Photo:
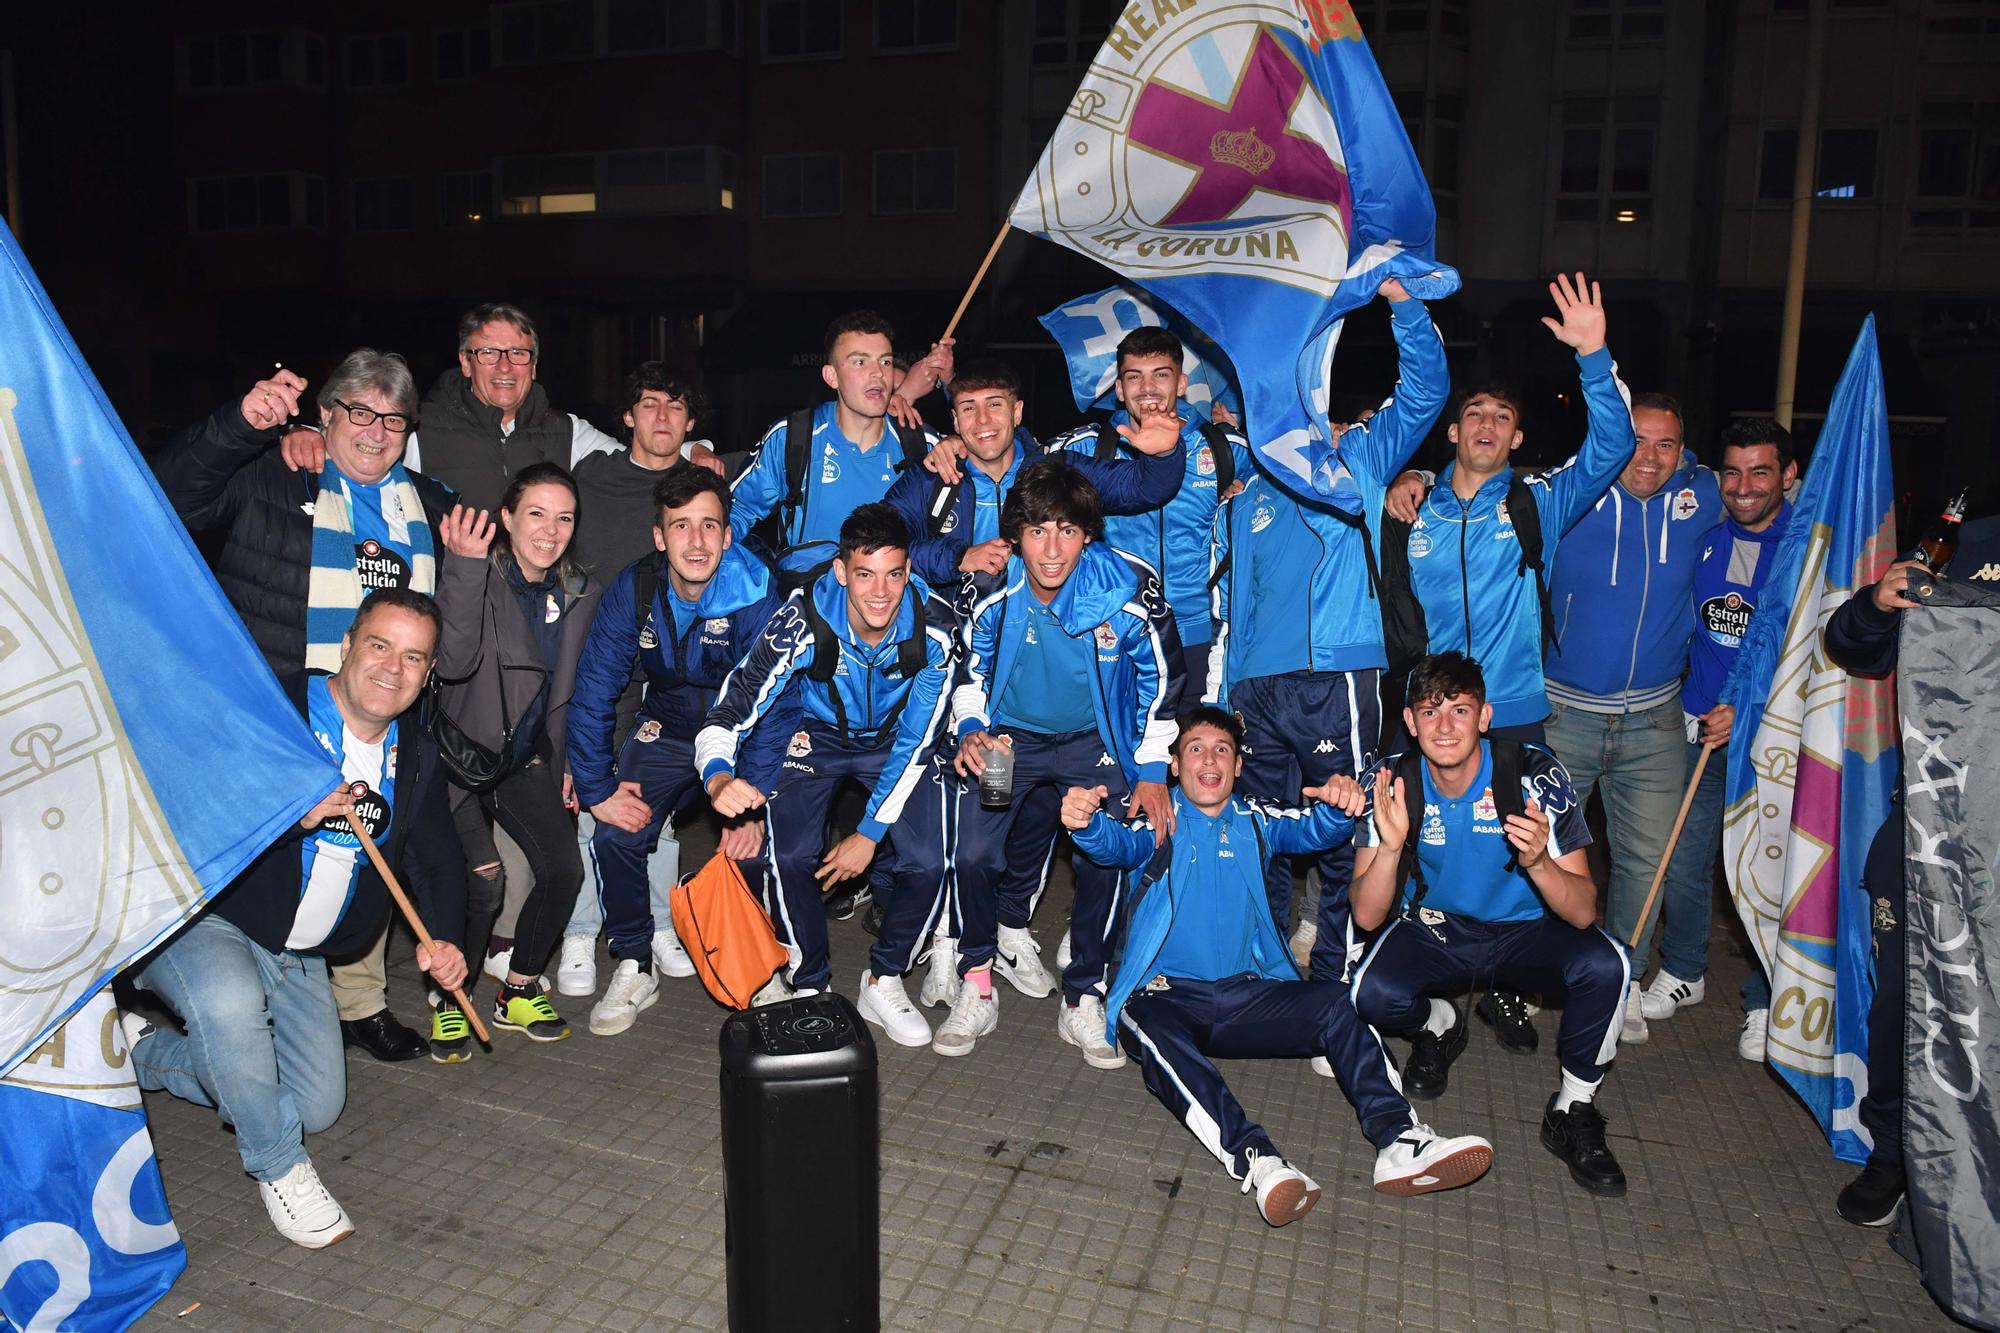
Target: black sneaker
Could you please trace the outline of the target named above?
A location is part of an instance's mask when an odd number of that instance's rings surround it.
[[[869,935],[879,937],[882,929],[885,915],[883,905],[878,901],[869,903],[862,916],[862,927]]]
[[[1465,1049],[1469,1034],[1462,1016],[1455,1015],[1454,1026],[1443,1036],[1424,1030],[1413,1036],[1411,1051],[1402,1071],[1403,1092],[1412,1099],[1427,1100],[1440,1096],[1446,1089],[1450,1065]]]
[[[1871,1155],[1861,1172],[1840,1191],[1836,1205],[1839,1216],[1853,1224],[1866,1227],[1886,1226],[1893,1218],[1906,1189],[1906,1176],[1902,1166],[1887,1163],[1879,1155]]]
[[[1474,1008],[1475,1015],[1494,1031],[1499,1044],[1508,1051],[1526,1054],[1536,1053],[1539,1043],[1538,1034],[1532,1023],[1525,998],[1519,994],[1503,991],[1490,991],[1481,996]]]
[[[824,899],[825,914],[829,920],[842,921],[847,920],[873,900],[872,889],[865,880],[849,885],[842,885]]]
[[[1624,1196],[1627,1188],[1625,1175],[1606,1144],[1606,1118],[1592,1103],[1580,1103],[1566,1113],[1555,1110],[1556,1095],[1552,1094],[1543,1121],[1541,1136],[1542,1145],[1567,1163],[1572,1178],[1587,1191],[1604,1196]]]

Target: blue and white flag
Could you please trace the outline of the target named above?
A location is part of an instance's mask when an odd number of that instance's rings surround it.
[[[1826,622],[1857,589],[1876,583],[1894,556],[1895,537],[1886,405],[1872,315],[1860,332],[1834,395],[1795,506],[1721,697],[1736,707],[1725,787],[1724,862],[1733,900],[1771,984],[1767,1061],[1810,1108],[1840,1159],[1865,1162],[1872,1144],[1857,1109],[1867,1089],[1868,1016],[1874,990],[1870,903],[1860,881],[1869,843],[1888,814],[1899,765],[1892,681],[1853,677],[1825,657],[1821,644]]]
[[[1247,438],[1266,465],[1310,495],[1313,471],[1334,450],[1327,423],[1329,365],[1341,315],[1369,301],[1384,278],[1395,276],[1418,298],[1435,299],[1458,289],[1458,275],[1432,258],[1436,217],[1427,185],[1391,98],[1348,6],[1312,0],[1246,0],[1225,6],[1138,7],[1119,17],[1012,209],[1010,223],[1090,256],[1164,301],[1219,344],[1239,376]]]
[[[1185,401],[1205,420],[1210,419],[1212,404],[1219,403],[1239,421],[1242,417],[1241,398],[1225,354],[1207,335],[1137,287],[1118,285],[1065,304],[1040,316],[1040,322],[1059,344],[1067,361],[1075,402],[1080,411],[1115,407],[1116,348],[1126,335],[1141,327],[1169,327],[1184,344],[1183,369],[1188,381]]]
[[[14,1071],[121,968],[162,941],[339,781],[171,510],[12,237],[0,226],[0,933],[0,1075]],[[41,1225],[104,1235],[92,1212],[109,1161],[122,1170],[141,1116],[45,1106],[62,1097],[13,1088],[5,1115],[0,1254],[34,1250]],[[14,1151],[30,1125],[53,1126],[68,1115],[64,1152]],[[14,1304],[27,1268],[0,1290],[0,1312],[26,1326],[37,1309]],[[119,1316],[81,1305],[64,1328],[120,1328]],[[113,1244],[108,1262],[143,1264]],[[94,1031],[67,1038],[70,1049],[98,1041]]]

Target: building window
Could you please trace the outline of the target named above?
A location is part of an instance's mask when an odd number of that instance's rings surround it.
[[[767,60],[820,59],[839,57],[842,49],[841,14],[843,0],[763,0],[762,12],[763,54]]]
[[[1613,42],[1630,43],[1659,41],[1665,34],[1665,15],[1664,0],[1570,0],[1566,37],[1573,44],[1587,45]]]
[[[595,8],[591,0],[534,0],[528,3],[509,3],[496,6],[499,64],[526,64],[587,58],[595,54]]]
[[[1969,230],[1990,234],[2000,227],[2000,102],[1977,105],[1970,103],[1926,104],[1920,113],[1911,226],[1919,231],[1960,233]]]
[[[412,230],[414,224],[414,185],[409,178],[385,178],[358,178],[351,186],[352,229],[357,233]]]
[[[544,215],[597,212],[597,181],[595,160],[585,153],[502,159],[499,164],[500,211],[503,216]]]
[[[434,36],[434,75],[439,82],[459,82],[483,76],[490,71],[490,48],[488,31],[483,27],[438,30]]]
[[[346,82],[350,89],[361,90],[404,86],[409,82],[409,45],[407,35],[399,33],[352,36],[346,41]]]
[[[1034,66],[1049,67],[1085,65],[1093,59],[1103,43],[1113,20],[1122,8],[1115,0],[1035,0],[1031,60]]]
[[[1574,98],[1563,103],[1556,217],[1558,221],[1597,221],[1606,215],[1607,200],[1611,220],[1622,224],[1649,220],[1659,111],[1658,98],[1623,96],[1615,98]]]
[[[1816,199],[1864,200],[1876,197],[1877,131],[1871,127],[1835,127],[1821,130],[1813,184]],[[1757,200],[1764,203],[1783,203],[1791,201],[1799,134],[1795,128],[1765,128],[1761,140]]]
[[[181,87],[188,92],[209,92],[261,87],[291,86],[318,91],[325,87],[323,39],[313,33],[268,31],[251,33],[235,33],[192,38],[181,46]]]
[[[440,223],[447,228],[479,225],[490,216],[492,208],[493,178],[490,171],[447,173],[442,179]]]
[[[1798,138],[1797,128],[1766,128],[1761,135],[1757,197],[1760,202],[1789,201],[1792,196]]]
[[[1462,94],[1438,91],[1427,110],[1421,90],[1392,90],[1391,94],[1406,133],[1424,171],[1434,199],[1437,217],[1455,220],[1460,162],[1461,130],[1466,102]]]
[[[589,153],[506,158],[499,162],[500,212],[502,216],[531,216],[576,213],[631,215],[730,211],[735,206],[734,155],[714,146],[684,146]],[[478,209],[460,206],[460,216]]]
[[[612,55],[716,50],[733,41],[733,19],[735,0],[605,0],[605,41],[603,54]]]
[[[875,42],[877,52],[941,51],[955,48],[958,42],[958,0],[877,0]]]
[[[955,148],[905,151],[879,151],[874,154],[874,212],[878,214],[951,213],[957,210],[956,186],[957,154]]]
[[[293,173],[267,173],[254,175],[196,178],[188,183],[190,231],[210,234],[282,231],[296,229],[323,230],[325,226],[325,181],[322,177]]]
[[[763,186],[764,214],[773,217],[831,216],[841,212],[841,163],[838,154],[792,154],[767,156],[763,163]]]

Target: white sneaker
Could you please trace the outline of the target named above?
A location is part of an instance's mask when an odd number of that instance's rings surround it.
[[[1000,925],[997,929],[997,947],[993,970],[1023,994],[1032,998],[1043,998],[1057,990],[1057,983],[1039,960],[1040,948],[1028,929]]]
[[[876,978],[871,972],[864,972],[861,978],[858,1007],[863,1017],[881,1027],[891,1040],[905,1047],[919,1047],[931,1043],[932,1033],[929,1024],[907,994],[901,976]]]
[[[1745,1060],[1765,1064],[1769,1013],[1768,1008],[1758,1008],[1746,1012],[1737,1047],[1739,1056]]]
[[[1331,1079],[1337,1076],[1326,1056],[1313,1056],[1310,1062],[1311,1071],[1318,1076]]]
[[[949,1057],[963,1056],[972,1052],[979,1037],[992,1033],[997,1027],[999,994],[988,976],[988,996],[981,997],[977,986],[968,980],[962,981],[949,1013],[934,1035],[931,1046],[934,1053]]]
[[[591,1010],[588,1025],[593,1035],[608,1036],[620,1034],[632,1027],[639,1013],[652,1006],[658,1000],[658,984],[654,975],[640,970],[639,959],[623,959],[618,962],[604,995]]]
[[[509,947],[496,953],[490,953],[485,956],[481,969],[484,974],[502,983],[506,982],[513,955],[513,947]]]
[[[310,1249],[324,1248],[353,1234],[354,1228],[347,1214],[326,1188],[309,1161],[300,1161],[278,1180],[259,1183],[260,1193],[271,1221],[280,1234],[297,1245]]]
[[[1657,1021],[1671,1017],[1677,1010],[1700,1003],[1705,996],[1706,987],[1705,978],[1688,981],[1679,978],[1662,968],[1641,994],[1641,1012],[1646,1020]]]
[[[655,931],[652,940],[652,951],[656,972],[675,978],[695,976],[696,969],[690,957],[678,939],[670,924]]]
[[[750,1007],[754,1008],[776,1003],[780,1003],[795,997],[796,993],[787,980],[781,966],[771,977],[751,998]]]
[[[138,1044],[156,1031],[155,1025],[140,1013],[120,1010],[118,1020],[128,1055],[135,1050]]]
[[[1254,1190],[1258,1210],[1271,1227],[1281,1227],[1305,1215],[1317,1202],[1321,1194],[1321,1187],[1302,1172],[1292,1167],[1280,1157],[1260,1155],[1253,1148],[1250,1168],[1243,1181],[1242,1192],[1248,1194]]]
[[[1623,1006],[1622,1023],[1619,1033],[1619,1042],[1632,1045],[1643,1044],[1649,1040],[1649,1028],[1642,1009],[1640,988],[1636,982],[1632,982],[1628,989]]]
[[[933,937],[926,977],[920,990],[919,1001],[926,1006],[951,1006],[956,999],[962,983],[957,970],[958,957],[957,942],[954,938],[940,934]]]
[[[1066,971],[1072,960],[1072,949],[1069,923],[1065,923],[1058,946],[1055,959],[1055,967],[1058,972]]]
[[[1443,1137],[1419,1122],[1378,1153],[1373,1176],[1373,1189],[1386,1194],[1408,1196],[1461,1187],[1479,1178],[1490,1168],[1494,1154],[1490,1142],[1478,1136]]]
[[[1108,1043],[1105,1038],[1105,1013],[1102,998],[1093,993],[1086,993],[1075,1006],[1063,1005],[1059,1011],[1058,1034],[1063,1041],[1079,1048],[1086,1062],[1095,1068],[1109,1070],[1121,1069],[1127,1062],[1127,1057],[1121,1049]]]
[[[1317,942],[1317,920],[1310,918],[1302,919],[1291,935],[1288,946],[1293,960],[1302,973],[1309,967],[1311,953]]]
[[[556,977],[556,989],[564,996],[583,997],[595,994],[597,986],[596,940],[594,936],[566,935],[561,942]]]

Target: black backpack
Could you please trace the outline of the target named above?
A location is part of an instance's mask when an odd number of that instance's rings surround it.
[[[1403,915],[1414,919],[1429,889],[1417,852],[1423,827],[1425,802],[1421,751],[1414,745],[1398,758],[1394,776],[1404,783],[1404,806],[1408,822],[1408,830],[1397,871],[1398,892],[1414,879],[1415,888]],[[1489,738],[1492,760],[1492,789],[1496,808],[1502,823],[1510,816],[1525,815],[1526,805],[1522,790],[1523,745],[1518,740]],[[1518,868],[1518,856],[1509,840],[1506,870],[1511,873]]]
[[[780,535],[793,530],[794,519],[807,507],[806,471],[810,458],[816,408],[798,409],[787,418],[785,464],[786,491],[780,506]],[[922,427],[904,428],[892,418],[885,418],[885,427],[892,432],[902,449],[904,461],[900,472],[919,467],[930,448]]]
[[[1212,422],[1204,422],[1197,428],[1209,446],[1214,463],[1218,499],[1230,488],[1236,478],[1233,451],[1223,429]],[[1122,439],[1117,433],[1115,425],[1108,420],[1098,423],[1093,457],[1098,461],[1110,461],[1116,458]]]

